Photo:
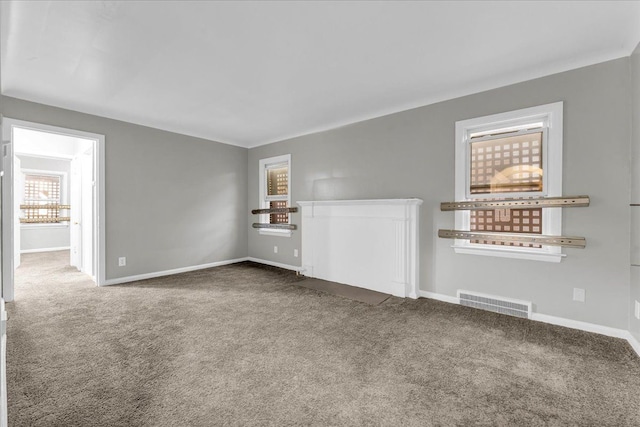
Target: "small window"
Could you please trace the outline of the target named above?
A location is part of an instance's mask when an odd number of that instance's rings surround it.
[[[260,208],[283,208],[290,207],[291,155],[284,155],[260,160]],[[271,214],[261,215],[260,222],[274,224],[289,224],[289,213],[275,213]],[[259,229],[260,234],[284,236],[290,236],[291,230]]]
[[[61,204],[61,175],[25,174],[24,195],[24,205],[43,206],[43,209],[24,209],[24,218],[28,220],[38,220],[36,219],[51,220],[47,222],[58,222],[60,215],[57,206]]]
[[[539,128],[525,129],[471,136],[469,144],[471,153],[469,195],[474,198],[478,197],[483,200],[489,200],[497,194],[509,197],[513,193],[526,193],[530,195],[543,195],[543,178],[544,174],[542,158],[543,139],[547,129]],[[470,211],[470,231],[478,231],[533,234],[542,234],[542,208],[532,209],[500,209],[481,211]],[[524,244],[489,241],[471,240],[471,244],[482,244],[539,248],[539,245]]]
[[[510,112],[456,122],[456,170],[455,195],[456,201],[513,198],[562,196],[562,102]],[[456,229],[483,232],[561,235],[561,208],[534,209],[505,209],[456,211]],[[456,240],[455,252],[552,261],[560,261],[562,248],[538,245],[500,242],[488,240]]]

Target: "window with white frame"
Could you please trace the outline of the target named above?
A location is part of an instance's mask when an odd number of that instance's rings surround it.
[[[278,208],[285,208],[290,206],[291,197],[290,192],[291,168],[291,154],[262,159],[259,161],[260,191],[260,207],[263,209],[269,208],[273,209]],[[289,213],[262,214],[259,222],[273,224],[289,224]],[[284,236],[290,236],[291,230],[269,229],[259,229],[260,234]]]
[[[456,122],[455,201],[485,200],[511,198],[553,197],[562,195],[562,170],[563,102],[550,104]],[[456,211],[455,229],[483,232],[562,235],[561,208],[506,209]],[[563,255],[559,247],[499,242],[488,240],[458,240],[454,244],[455,252],[550,261],[559,261]]]
[[[23,209],[23,217],[27,222],[39,220],[44,220],[51,223],[60,222],[66,220],[61,217],[58,205],[62,204],[62,181],[63,175],[56,174],[36,173],[25,173],[24,178],[24,183],[23,204],[29,206],[33,206],[33,208],[27,209]],[[35,206],[43,206],[36,210]]]

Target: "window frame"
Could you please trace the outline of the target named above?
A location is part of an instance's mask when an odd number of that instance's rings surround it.
[[[455,201],[467,201],[477,199],[529,197],[562,197],[563,125],[563,101],[538,106],[459,121],[455,125]],[[542,147],[543,187],[542,192],[517,192],[482,194],[470,194],[471,135],[485,132],[522,129],[534,123],[541,123],[543,130]],[[541,261],[558,262],[565,256],[561,247],[544,245],[540,248],[530,248],[472,243],[468,240],[455,239],[453,247],[456,253],[524,259]],[[562,235],[562,208],[544,208],[542,212],[542,235]],[[470,211],[455,211],[455,230],[470,230]]]
[[[47,176],[56,176],[60,177],[60,204],[64,205],[69,204],[68,183],[68,173],[64,171],[44,170],[23,168],[19,171],[24,175],[23,183],[23,187],[21,190],[20,200],[25,204],[24,196],[25,190],[24,185],[26,185],[26,175]],[[44,223],[20,223],[20,228],[23,229],[58,228],[69,228],[69,221],[62,221],[64,222]]]
[[[268,209],[271,201],[287,201],[287,206],[291,206],[291,185],[292,179],[291,158],[291,154],[276,156],[259,160],[259,203],[260,209]],[[285,164],[288,166],[287,181],[287,193],[286,198],[283,196],[269,196],[267,193],[267,168]],[[279,229],[258,229],[259,235],[264,235],[284,237],[290,237],[293,230]],[[259,223],[270,223],[270,218],[269,214],[261,214],[259,217]],[[291,222],[291,216],[289,213],[289,225]]]

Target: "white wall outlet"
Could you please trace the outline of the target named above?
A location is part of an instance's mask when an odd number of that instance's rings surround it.
[[[274,246],[274,253],[278,253],[278,246]]]
[[[635,303],[635,315],[636,319],[640,320],[640,301],[636,300]]]
[[[294,255],[294,257],[298,257],[298,249],[294,249],[293,253]]]
[[[579,302],[585,302],[586,292],[584,289],[578,288],[574,288],[573,291],[573,300]]]
[[[126,257],[119,257],[118,260],[118,266],[123,267],[121,266],[126,266]]]

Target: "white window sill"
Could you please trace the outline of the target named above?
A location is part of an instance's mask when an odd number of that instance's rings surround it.
[[[43,228],[47,229],[60,228],[68,228],[70,224],[66,223],[23,223],[19,225],[21,229],[39,229]]]
[[[259,229],[259,234],[262,235],[272,236],[285,237],[290,237],[292,233],[292,230],[284,230],[264,229]]]
[[[475,247],[468,245],[461,245],[457,244],[452,246],[454,249],[455,253],[488,256],[529,260],[559,263],[566,254],[560,253],[551,253],[532,250],[507,248],[498,247],[494,248],[482,247]]]

